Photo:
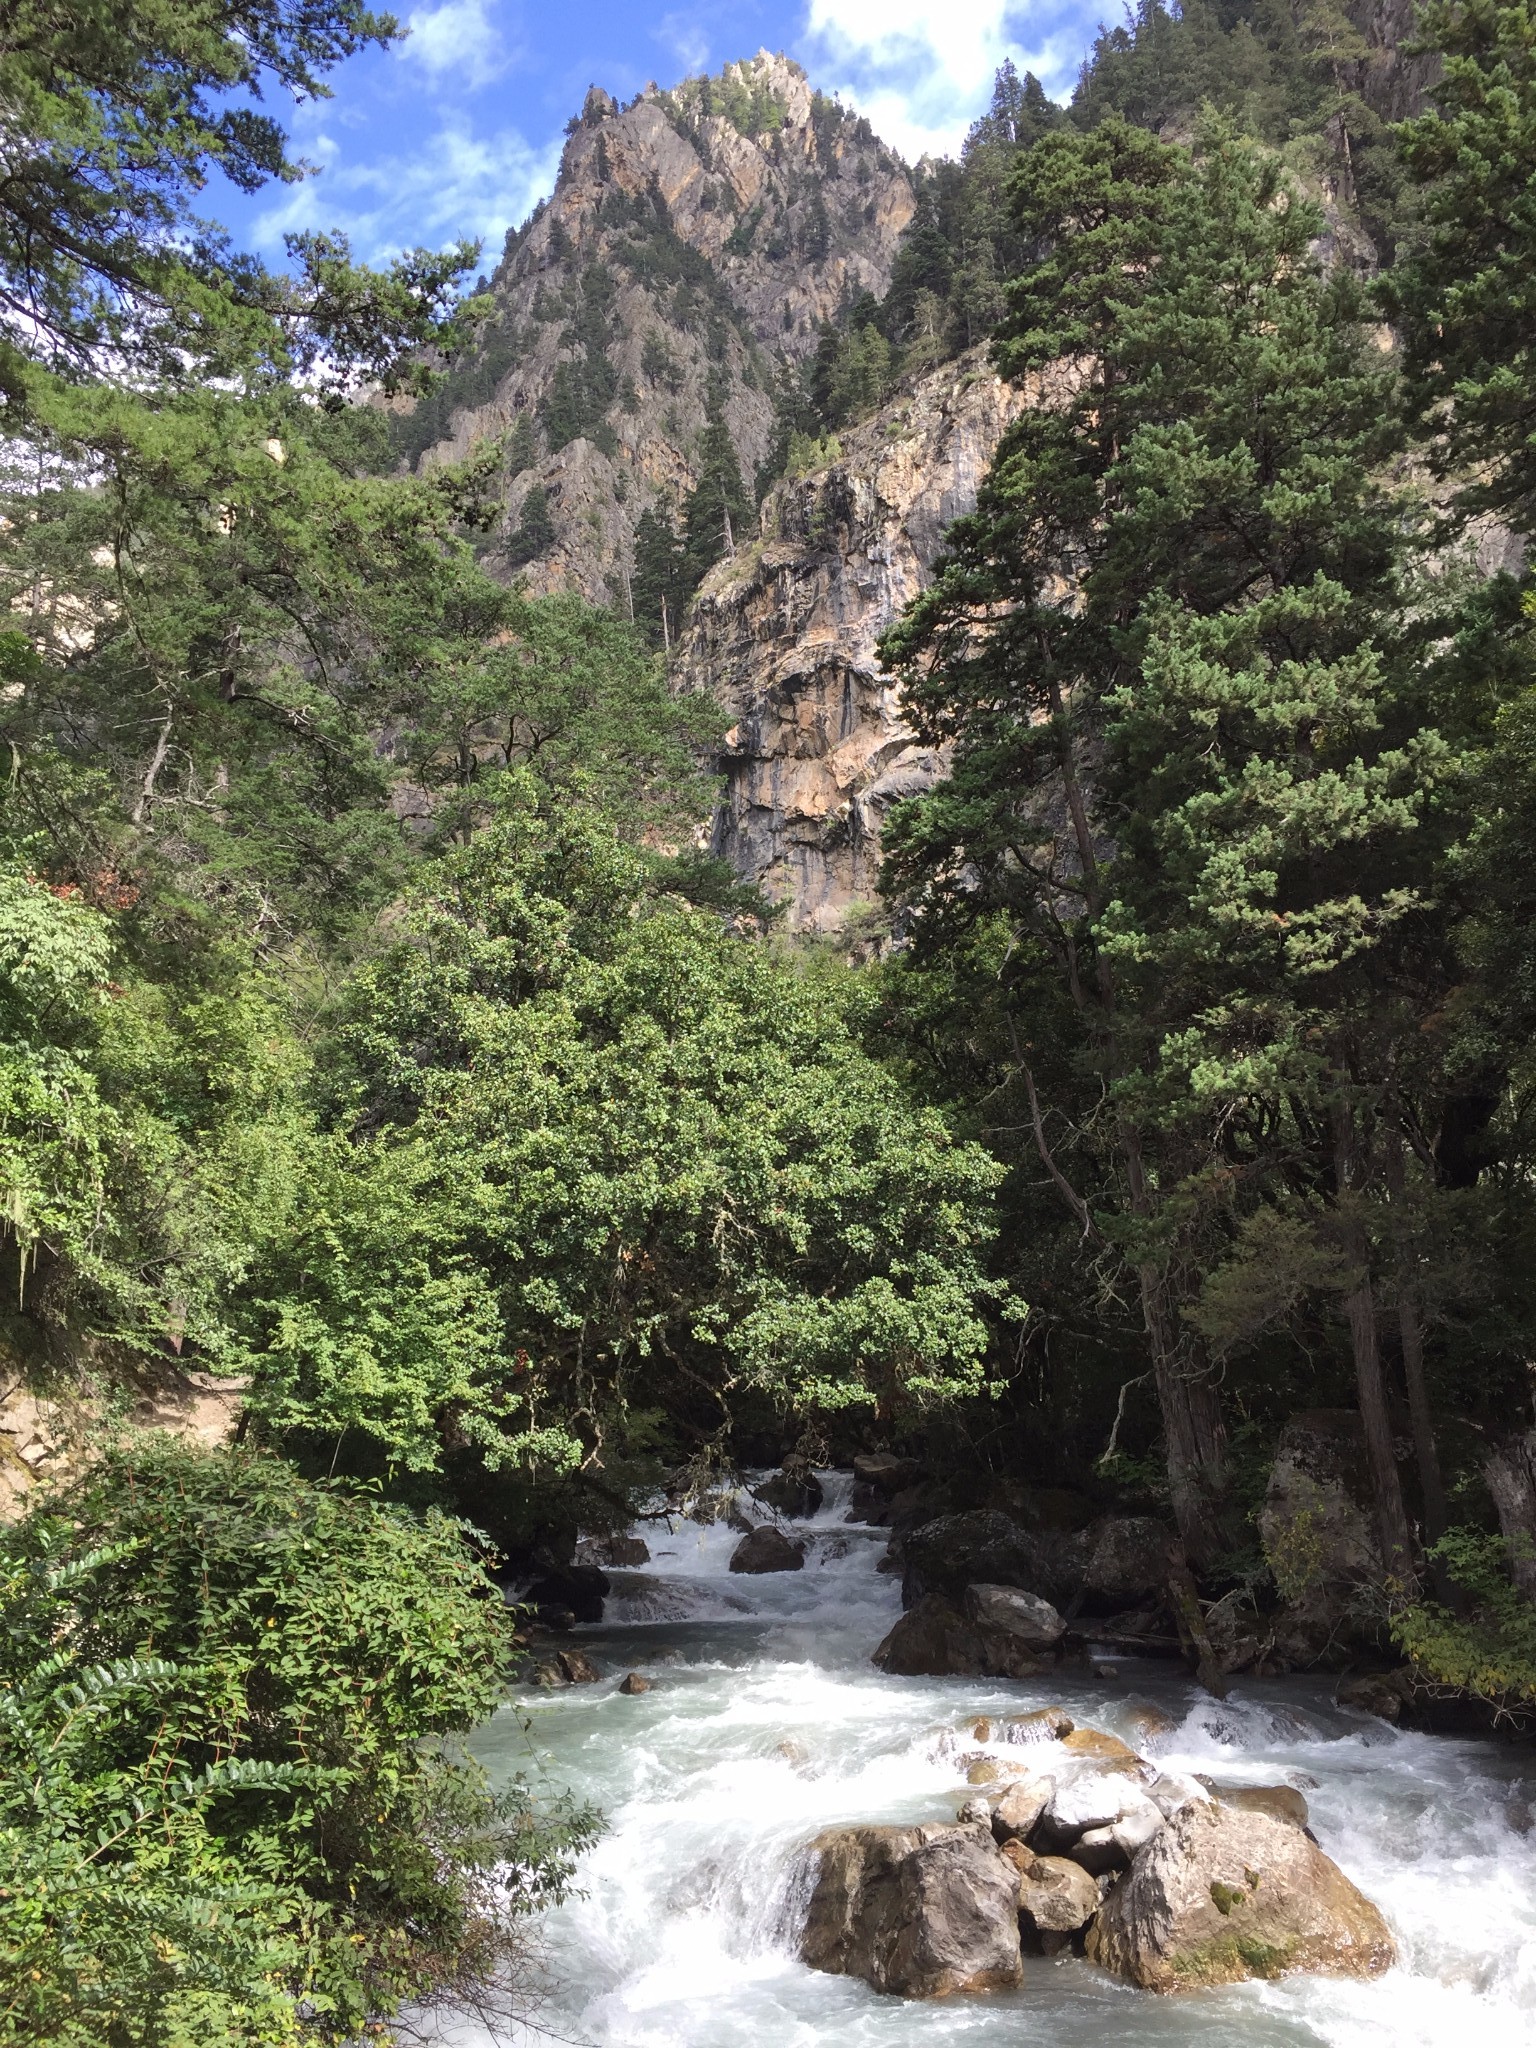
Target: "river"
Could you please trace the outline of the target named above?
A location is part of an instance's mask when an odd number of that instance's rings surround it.
[[[600,1804],[609,1829],[581,1866],[582,1894],[544,1922],[552,1993],[538,2018],[545,2037],[609,2048],[1133,2048],[1532,2048],[1536,2041],[1536,1776],[1526,1753],[1494,1743],[1407,1732],[1333,1706],[1327,1682],[1303,1678],[1244,1684],[1218,1704],[1168,1664],[1113,1657],[1113,1673],[1063,1672],[1031,1683],[885,1677],[868,1658],[900,1610],[899,1581],[876,1570],[887,1532],[846,1522],[850,1478],[830,1472],[822,1512],[794,1528],[810,1542],[803,1571],[753,1578],[728,1573],[737,1534],[724,1524],[643,1524],[653,1561],[638,1572],[615,1572],[604,1622],[573,1637],[607,1672],[604,1683],[530,1695],[492,1721],[475,1746],[495,1776],[524,1770]],[[1080,1959],[1027,1958],[1018,1991],[918,2004],[879,1996],[856,1980],[811,1972],[796,1957],[798,1850],[816,1830],[836,1822],[950,1820],[967,1793],[957,1758],[978,1748],[970,1723],[1048,1703],[1133,1742],[1162,1767],[1304,1788],[1319,1843],[1386,1913],[1400,1946],[1401,1965],[1374,1984],[1300,1978],[1165,1998],[1124,1988]],[[467,2048],[540,2038],[475,2028],[453,2035]],[[655,1681],[642,1696],[619,1695],[615,1681],[632,1668]],[[1170,1725],[1148,1740],[1136,1716],[1151,1707]]]

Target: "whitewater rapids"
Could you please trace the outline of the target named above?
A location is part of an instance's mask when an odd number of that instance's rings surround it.
[[[728,1574],[738,1534],[723,1524],[645,1522],[651,1564],[615,1573],[604,1622],[572,1637],[608,1674],[601,1684],[527,1695],[488,1725],[475,1747],[496,1777],[526,1773],[601,1805],[608,1831],[581,1864],[582,1894],[544,1922],[552,1990],[533,2030],[454,2029],[462,2048],[553,2039],[606,2048],[1132,2048],[1532,2048],[1536,2041],[1536,1846],[1527,1755],[1495,1743],[1416,1734],[1334,1707],[1326,1680],[1238,1681],[1231,1699],[1217,1704],[1169,1665],[1113,1656],[1113,1677],[1066,1671],[1031,1682],[886,1677],[868,1659],[900,1610],[898,1581],[875,1570],[887,1532],[846,1522],[850,1476],[829,1472],[818,1517],[793,1526],[810,1543],[804,1571],[758,1578]],[[1373,1984],[1300,1977],[1165,1998],[1125,1988],[1080,1959],[1027,1957],[1019,1991],[917,2004],[877,1995],[858,1980],[814,1973],[797,1960],[799,1849],[832,1823],[950,1820],[967,1794],[959,1756],[977,1751],[971,1722],[1057,1702],[1079,1723],[1120,1733],[1164,1767],[1253,1783],[1293,1782],[1305,1791],[1319,1843],[1384,1911],[1400,1944],[1401,1965]],[[619,1696],[616,1681],[633,1668],[655,1681],[643,1696]],[[1135,1717],[1151,1707],[1171,1725],[1149,1739]]]

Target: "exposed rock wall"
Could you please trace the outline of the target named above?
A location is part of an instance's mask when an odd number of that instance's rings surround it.
[[[635,522],[649,507],[677,508],[697,480],[696,465],[713,389],[749,490],[770,446],[778,368],[814,350],[822,325],[865,290],[881,296],[915,203],[911,173],[860,119],[814,92],[798,66],[766,52],[726,73],[733,88],[752,94],[770,124],[749,135],[724,113],[704,112],[698,80],[669,95],[652,88],[624,111],[595,87],[565,147],[554,194],[525,230],[513,235],[488,287],[494,306],[476,353],[453,371],[443,400],[421,417],[442,429],[420,453],[425,464],[461,459],[478,442],[521,434],[505,483],[507,514],[485,557],[491,573],[523,573],[534,590],[576,588],[594,602],[628,608]],[[513,540],[530,489],[545,489],[556,538],[530,562],[517,561]],[[612,395],[573,439],[560,423],[559,386],[590,375]]]
[[[879,663],[876,641],[930,577],[948,523],[971,509],[1003,431],[1039,395],[1036,388],[1004,385],[979,350],[932,371],[845,437],[838,458],[822,469],[778,483],[764,502],[760,537],[714,568],[697,597],[677,663],[688,684],[715,691],[735,717],[722,763],[728,788],[714,827],[714,847],[742,876],[788,907],[793,930],[836,931],[876,893],[882,826],[891,804],[930,785],[943,769],[939,756],[916,742],[904,722],[897,686]]]

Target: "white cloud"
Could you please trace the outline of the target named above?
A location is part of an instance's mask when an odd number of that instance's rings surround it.
[[[685,12],[672,12],[662,17],[653,31],[654,37],[670,50],[690,75],[704,70],[708,64],[710,49],[709,39],[702,23],[696,16]]]
[[[1069,89],[1095,14],[1077,0],[1042,5],[1020,0],[809,0],[802,52],[814,76],[831,79],[845,98],[865,113],[878,133],[911,161],[926,153],[952,154],[988,100],[994,71],[1010,57],[1021,71],[1031,69],[1059,96]]]
[[[499,256],[501,239],[507,227],[521,221],[540,197],[551,191],[560,156],[560,139],[536,148],[511,128],[480,136],[450,117],[433,136],[400,155],[373,162],[349,162],[339,145],[323,131],[306,142],[306,154],[319,165],[318,175],[289,190],[281,202],[258,216],[254,239],[261,250],[280,253],[283,234],[330,227],[347,233],[360,260],[378,263],[411,246],[440,247],[462,236],[480,237],[485,244],[483,263],[488,270]]]
[[[399,47],[401,60],[422,64],[434,78],[462,70],[470,82],[480,83],[503,70],[509,58],[498,32],[489,17],[485,0],[446,0],[438,7],[415,10],[408,18],[409,35]]]

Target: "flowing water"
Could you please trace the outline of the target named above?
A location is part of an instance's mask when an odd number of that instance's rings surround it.
[[[1174,2048],[1536,2048],[1536,1832],[1531,1831],[1529,1760],[1496,1744],[1403,1732],[1332,1706],[1326,1683],[1301,1679],[1242,1684],[1218,1704],[1166,1665],[1115,1657],[1113,1674],[1061,1673],[1031,1683],[885,1677],[868,1658],[900,1610],[898,1581],[875,1570],[887,1532],[846,1523],[849,1478],[828,1473],[820,1515],[795,1529],[810,1540],[804,1571],[753,1578],[727,1572],[737,1534],[725,1525],[645,1523],[652,1564],[613,1577],[605,1622],[574,1637],[611,1675],[600,1684],[531,1696],[493,1722],[476,1746],[497,1776],[530,1770],[601,1805],[609,1830],[581,1865],[582,1896],[547,1918],[553,1993],[539,2020],[547,2035],[600,2048],[835,2048]],[[1121,1733],[1164,1767],[1304,1788],[1320,1844],[1385,1912],[1400,1943],[1401,1965],[1374,1984],[1298,1978],[1163,1999],[1118,1985],[1080,1959],[1028,1958],[1018,1991],[917,2004],[879,1996],[856,1980],[810,1972],[795,1956],[804,1842],[834,1822],[949,1820],[967,1794],[960,1757],[977,1749],[971,1722],[1057,1702],[1078,1722]],[[653,1691],[630,1698],[614,1691],[629,1668],[653,1678]],[[455,2037],[467,2045],[534,2038],[474,2029]],[[1169,1725],[1149,1739],[1138,1717],[1152,1707]]]

